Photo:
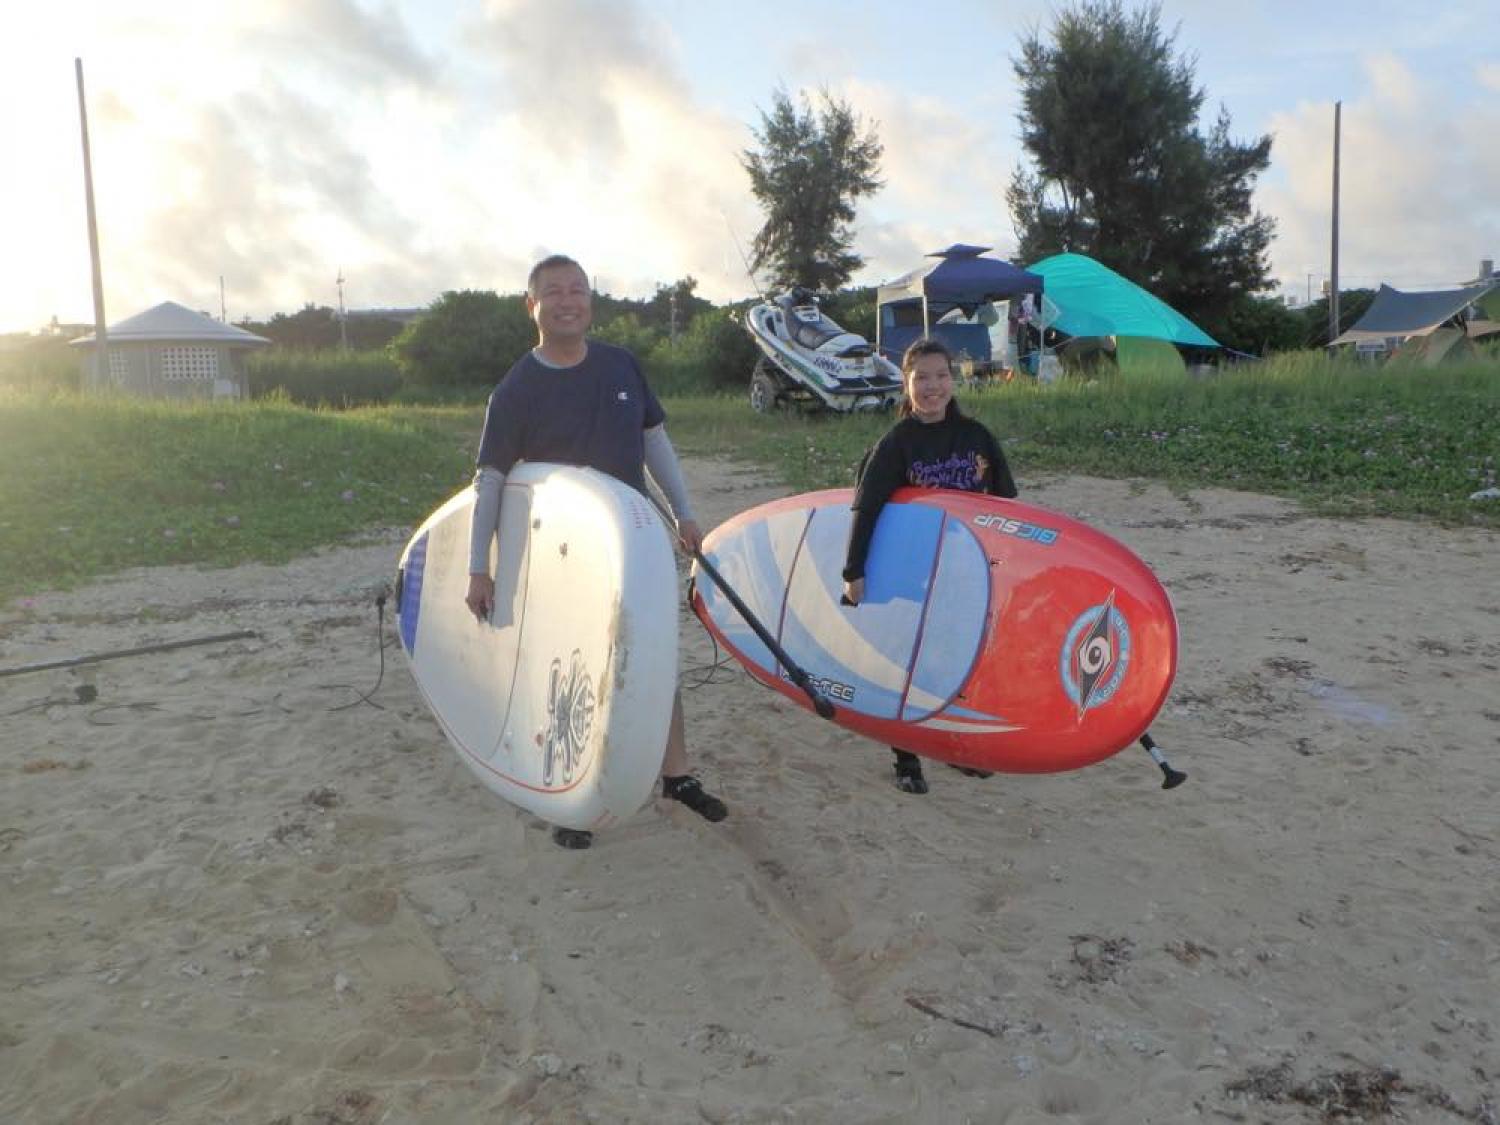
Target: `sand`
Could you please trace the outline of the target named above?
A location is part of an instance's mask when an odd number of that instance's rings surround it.
[[[1183,640],[1180,676],[1154,734],[1191,781],[1171,793],[1138,748],[1077,774],[978,780],[932,765],[927,797],[895,790],[887,751],[797,709],[730,667],[715,670],[707,634],[683,612],[685,702],[695,766],[732,809],[719,826],[659,800],[584,853],[556,848],[539,821],[496,800],[466,772],[430,717],[374,604],[409,528],[279,567],[148,570],[0,609],[0,669],[242,629],[256,637],[0,679],[0,1120],[7,1123],[862,1122],[1497,1121],[1500,1055],[1500,534],[1391,521],[1318,519],[1282,499],[1061,476],[1020,481],[1026,497],[1110,530],[1155,566],[1177,603]],[[705,527],[779,493],[765,478],[728,462],[689,461],[688,475]]]

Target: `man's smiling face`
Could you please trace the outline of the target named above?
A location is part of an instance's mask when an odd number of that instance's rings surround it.
[[[587,278],[580,267],[569,264],[549,267],[541,271],[537,278],[535,295],[527,295],[527,309],[537,325],[542,341],[563,343],[581,340],[592,323],[591,289]]]

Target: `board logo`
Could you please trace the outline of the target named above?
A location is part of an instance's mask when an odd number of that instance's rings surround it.
[[[561,658],[554,658],[550,668],[548,695],[548,725],[544,737],[544,762],[543,785],[551,786],[558,775],[562,784],[569,784],[580,769],[588,747],[595,707],[591,678],[584,667],[580,651],[574,650],[568,669],[564,673]]]
[[[974,517],[972,522],[977,526],[1025,540],[1029,540],[1044,546],[1050,546],[1060,538],[1060,532],[1053,528],[1033,524],[1010,517],[987,513],[983,513]]]
[[[1089,607],[1077,617],[1068,632],[1061,649],[1059,670],[1065,691],[1077,708],[1080,723],[1088,710],[1107,704],[1119,688],[1129,664],[1131,641],[1129,626],[1123,615],[1115,607],[1115,589],[1111,590],[1104,603]]]

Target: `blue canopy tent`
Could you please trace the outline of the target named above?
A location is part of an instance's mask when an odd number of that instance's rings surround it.
[[[877,289],[877,346],[882,354],[898,364],[906,347],[919,336],[933,335],[949,344],[957,354],[965,353],[985,363],[991,356],[988,326],[981,324],[938,324],[939,319],[956,309],[971,318],[982,306],[1027,294],[1041,295],[1045,284],[1042,277],[997,258],[981,256],[990,248],[956,244],[926,256],[936,260],[881,286]]]

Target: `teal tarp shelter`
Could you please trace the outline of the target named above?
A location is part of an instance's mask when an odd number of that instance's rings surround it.
[[[1168,341],[1178,345],[1217,348],[1219,344],[1184,316],[1142,288],[1089,257],[1071,252],[1053,256],[1026,267],[1044,279],[1043,326],[1074,337],[1138,337]]]

